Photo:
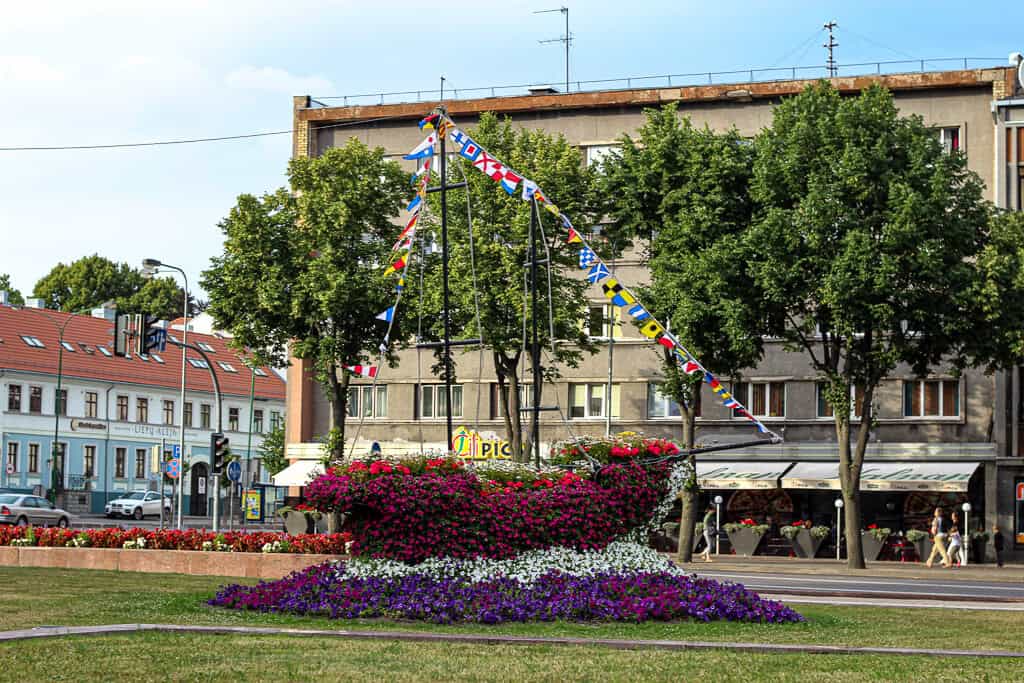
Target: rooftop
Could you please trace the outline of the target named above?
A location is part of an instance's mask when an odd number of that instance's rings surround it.
[[[0,369],[56,375],[58,367],[60,327],[64,325],[63,377],[128,383],[179,390],[181,379],[181,349],[169,343],[164,352],[126,358],[112,355],[114,321],[46,309],[22,308],[0,305]],[[215,365],[222,392],[226,395],[248,396],[252,379],[243,355],[229,348],[225,339],[218,336],[189,332],[189,342],[203,348]],[[284,400],[286,383],[270,367],[257,369],[255,380],[255,396],[262,398]],[[213,392],[213,384],[207,369],[192,362],[202,363],[202,357],[190,350],[187,357],[187,388],[192,391]]]

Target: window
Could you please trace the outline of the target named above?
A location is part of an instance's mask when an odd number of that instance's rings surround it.
[[[57,444],[54,456],[55,459],[54,464],[54,468],[63,474],[65,472],[65,468],[67,448],[67,444],[62,442]]]
[[[86,353],[90,355],[94,355],[94,350],[87,344],[83,342],[79,342],[78,345],[81,350]]]
[[[37,474],[39,471],[39,444],[35,443],[30,443],[28,446],[28,472],[32,474]]]
[[[209,353],[216,353],[215,349],[210,345],[204,342],[196,342],[196,346],[202,350]]]
[[[99,346],[97,347],[102,354],[107,357],[112,357],[112,353],[107,347],[103,346]]]
[[[160,364],[164,364],[164,359],[163,361],[162,357],[155,353],[150,353],[149,356],[158,363]]]
[[[85,412],[84,416],[90,418],[94,418],[98,417],[98,392],[85,392]]]
[[[146,354],[138,353],[140,354],[136,354],[136,357],[140,359],[141,361],[145,362],[149,362],[149,358]]]
[[[67,415],[67,389],[60,389],[55,394],[57,403],[58,413],[60,415]]]
[[[84,451],[83,460],[83,473],[85,477],[94,477],[96,472],[95,468],[96,456],[96,445],[85,445],[83,451]]]
[[[200,411],[200,425],[201,429],[209,429],[211,420],[211,408],[210,404],[201,404]]]
[[[591,383],[587,384],[569,384],[570,418],[593,418],[606,416],[607,403],[605,399],[608,385],[604,383]],[[613,384],[611,399],[611,417],[619,417],[620,399],[620,388],[618,384]]]
[[[208,370],[209,366],[205,360],[193,358],[188,358],[188,362],[194,367]]]
[[[136,404],[136,422],[143,423],[148,423],[148,398],[137,397]]]
[[[586,164],[588,167],[602,162],[608,155],[616,150],[619,145],[609,145],[590,145],[585,147],[585,152]]]
[[[261,368],[257,367],[252,369],[255,375],[262,377],[267,377],[267,373]]]
[[[128,396],[124,395],[118,395],[116,400],[117,406],[117,419],[121,421],[128,421]]]
[[[229,363],[221,361],[217,361],[217,363],[221,368],[227,372],[233,373],[237,373],[237,370]]]
[[[125,474],[127,449],[123,447],[119,447],[115,449],[115,478],[124,479],[126,475]]]
[[[387,417],[387,385],[379,385],[375,387],[368,385],[350,386],[348,396],[348,415],[354,417]]]
[[[943,148],[945,152],[950,153],[961,150],[960,139],[960,127],[944,127],[936,130],[940,144]]]
[[[29,386],[29,412],[38,414],[42,412],[42,386]]]
[[[262,433],[263,429],[264,411],[259,409],[253,411],[252,426],[252,431],[258,433]]]
[[[228,427],[229,431],[239,431],[239,409],[236,407],[230,407],[229,410],[228,423]]]
[[[588,336],[607,339],[610,333],[614,339],[623,338],[622,325],[622,309],[616,305],[589,305],[586,324],[586,332]]]
[[[136,449],[135,456],[135,479],[144,479],[146,475],[145,469],[147,452],[147,449]]]
[[[174,414],[175,412],[173,400],[163,400],[162,404],[163,410],[163,423],[166,425],[174,425]]]
[[[832,406],[828,403],[826,393],[827,386],[824,382],[816,384],[817,398],[817,413],[818,417],[833,417],[833,411]],[[851,388],[851,397],[852,401],[851,414],[851,418],[859,418],[862,416],[863,402],[863,391],[862,387],[856,386]]]
[[[75,352],[75,347],[70,342],[66,341],[61,341],[61,346],[66,350],[70,352]]]
[[[271,411],[270,416],[270,424],[271,430],[275,430],[282,426],[282,420],[281,413],[277,411]]]
[[[19,444],[16,442],[8,442],[6,466],[9,473],[14,473],[18,472],[18,448]]]
[[[22,387],[19,385],[9,385],[8,390],[8,411],[20,412],[21,406]]]
[[[185,402],[184,407],[183,422],[186,427],[192,427],[193,415],[193,406],[192,402]]]
[[[440,418],[447,417],[447,387],[443,385],[421,385],[419,393],[419,418]],[[462,409],[463,387],[459,385],[452,385],[452,417],[462,417]]]
[[[929,416],[946,417],[952,417],[959,416],[959,405],[960,401],[958,380],[916,380],[914,381],[905,381],[903,385],[904,409],[904,417],[925,417]]]
[[[661,393],[660,385],[653,383],[648,383],[647,388],[647,415],[649,419],[668,418],[681,417],[681,406],[669,397]],[[695,417],[701,416],[701,397],[699,391],[695,397]]]
[[[742,382],[735,385],[733,393],[736,399],[740,401],[753,416],[760,417],[776,418],[785,416],[785,382]]]
[[[22,335],[21,337],[26,344],[31,347],[38,348],[45,348],[45,344],[35,336],[27,335]]]
[[[504,386],[504,392],[501,391],[501,386],[497,383],[492,383],[490,391],[490,419],[503,419],[501,404],[502,392],[506,395],[509,389],[508,383]],[[531,407],[533,399],[532,384],[520,384],[518,388],[519,402],[520,408]]]

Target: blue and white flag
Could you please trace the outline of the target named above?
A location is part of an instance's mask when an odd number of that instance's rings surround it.
[[[532,199],[535,193],[538,189],[538,185],[531,180],[523,178],[522,183],[522,199],[527,201]]]
[[[433,133],[428,136],[408,154],[402,157],[407,160],[413,160],[430,157],[434,156],[434,146],[437,140],[437,135]]]
[[[609,270],[603,263],[599,262],[589,270],[587,277],[588,283],[595,284],[609,275]]]
[[[421,195],[417,194],[414,198],[406,208],[406,212],[418,212],[419,210],[422,199]]]
[[[628,309],[628,313],[635,319],[638,321],[643,321],[650,317],[649,313],[641,304],[637,304]]]
[[[579,269],[587,269],[599,260],[595,252],[588,247],[583,247],[579,253]]]
[[[561,221],[564,227],[569,229],[573,229],[574,227],[567,216],[563,213],[561,213],[560,216]]]
[[[395,310],[395,306],[392,306],[380,314],[376,316],[376,319],[385,321],[390,323],[393,318]]]

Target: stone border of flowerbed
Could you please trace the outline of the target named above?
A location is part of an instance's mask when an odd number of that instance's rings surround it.
[[[438,642],[456,644],[477,644],[591,646],[630,650],[731,650],[749,652],[779,654],[783,653],[920,656],[999,658],[1024,659],[1024,652],[1001,650],[962,650],[841,646],[802,644],[772,644],[766,643],[654,640],[602,639],[476,634],[465,634],[395,631],[366,631],[276,628],[269,627],[215,626],[164,624],[115,624],[111,625],[68,627],[46,627],[0,632],[0,642],[4,642],[68,636],[105,635],[152,631],[175,633],[188,633],[232,635],[273,635],[307,637],[331,637],[358,640],[379,640],[417,642]]]
[[[0,566],[25,567],[41,567],[203,575],[268,579],[278,579],[309,566],[345,557],[338,555],[222,552],[175,550],[132,550],[103,548],[15,547],[0,547]]]

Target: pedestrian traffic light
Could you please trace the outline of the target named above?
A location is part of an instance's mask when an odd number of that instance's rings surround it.
[[[218,475],[222,472],[228,453],[229,440],[223,433],[213,433],[211,436],[211,461],[213,472]]]
[[[137,314],[135,318],[135,352],[139,355],[146,355],[153,351],[165,352],[166,342],[166,330],[159,325],[160,321],[158,317],[147,314]]]

